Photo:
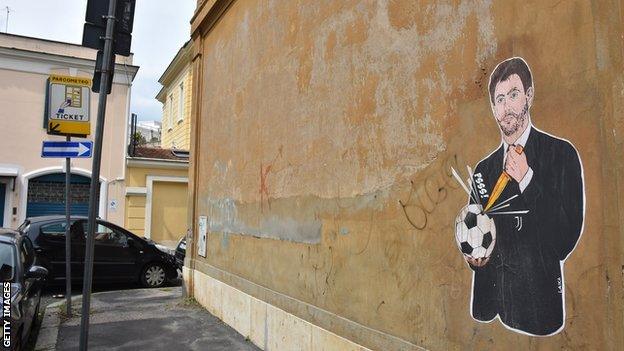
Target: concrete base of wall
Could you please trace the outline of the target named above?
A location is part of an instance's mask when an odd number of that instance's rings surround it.
[[[329,350],[336,351],[361,351],[370,350],[284,311],[228,285],[201,272],[184,267],[183,275],[186,285],[190,289],[189,279],[192,273],[193,277],[192,289],[194,298],[211,313],[222,320],[263,350],[272,351],[292,350],[311,351]]]

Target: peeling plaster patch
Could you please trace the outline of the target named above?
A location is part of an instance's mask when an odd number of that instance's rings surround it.
[[[312,196],[282,199],[275,199],[268,214],[261,214],[258,210],[258,204],[241,204],[230,198],[214,200],[210,199],[206,201],[208,216],[208,231],[223,233],[222,248],[227,249],[229,234],[235,234],[305,243],[320,243],[322,231],[322,216],[343,211],[347,214],[352,214],[364,210],[381,210],[386,202],[390,190],[384,190],[372,194],[340,199],[324,199]],[[349,234],[348,228],[341,228],[341,235]]]
[[[219,200],[209,200],[210,206],[208,211],[209,215],[208,229],[213,232],[222,232],[225,239],[228,234],[237,234],[307,243],[316,243],[320,242],[321,232],[321,221],[317,219],[312,218],[305,220],[297,219],[287,216],[276,216],[278,215],[265,216],[261,219],[259,225],[251,225],[245,222],[244,219],[239,217],[237,205],[233,199],[223,199]],[[226,248],[227,242],[222,241],[222,246]]]
[[[227,175],[228,169],[228,165],[227,165],[222,162],[218,160],[216,162],[215,160],[213,167],[216,172],[218,172],[218,175],[220,175],[222,179],[225,179]]]
[[[608,65],[609,59],[609,53],[607,35],[605,35],[606,30],[603,25],[596,25],[595,30],[596,56],[597,66],[600,71],[606,70]]]
[[[475,9],[477,18],[479,35],[478,37],[477,56],[477,62],[480,66],[485,62],[488,57],[492,57],[496,52],[497,48],[497,42],[495,38],[495,31],[491,7],[493,2],[490,0],[489,1],[475,2]]]
[[[275,216],[270,216],[262,220],[258,231],[256,231],[255,235],[262,237],[266,235],[269,237],[289,240],[297,242],[310,243],[316,243],[320,242],[322,222],[317,219],[309,219],[305,221],[296,220],[292,218],[282,218]]]
[[[227,232],[233,232],[227,228],[237,227],[237,207],[235,201],[229,198],[218,200],[208,200],[209,207],[208,208],[208,227],[210,231]]]
[[[216,196],[224,196],[223,192],[227,191],[228,197],[239,199],[241,195],[241,191],[240,187],[236,182],[237,175],[232,166],[232,162],[230,159],[226,162],[219,160],[214,160],[211,172],[212,178],[209,187],[210,193]]]
[[[445,132],[457,106],[454,94],[473,88],[473,79],[447,69],[451,59],[478,70],[478,64],[496,52],[491,0],[460,0],[446,3],[431,1],[423,6],[417,3],[397,2],[401,6],[426,10],[426,16],[404,15],[399,26],[393,25],[388,11],[390,0],[369,0],[354,2],[277,2],[272,0],[255,7],[247,7],[233,27],[222,35],[209,36],[204,51],[204,67],[220,68],[210,70],[211,79],[205,81],[205,90],[215,92],[207,96],[202,113],[215,119],[202,130],[208,137],[207,147],[221,150],[218,155],[223,160],[234,160],[225,177],[221,166],[207,181],[207,193],[214,198],[231,198],[248,203],[258,201],[257,170],[261,162],[272,160],[279,145],[286,145],[299,152],[287,154],[273,166],[267,181],[271,199],[312,195],[321,198],[340,198],[368,194],[408,179],[416,170],[426,168],[446,147]],[[274,121],[284,121],[288,128],[277,126]],[[423,18],[423,23],[412,24],[413,18]],[[232,103],[232,96],[246,103]],[[218,119],[217,116],[232,115],[231,119]],[[472,48],[469,55],[463,51],[464,46]],[[467,43],[466,34],[475,39]],[[208,164],[215,162],[206,155]]]
[[[452,49],[461,36],[467,19],[472,13],[474,3],[463,1],[457,9],[449,5],[433,5],[432,29],[423,34],[419,33],[416,27],[397,29],[391,25],[388,15],[388,1],[379,1],[377,10],[367,29],[366,40],[360,51],[361,55],[334,55],[339,58],[350,58],[346,63],[355,67],[352,71],[370,72],[380,77],[375,93],[375,115],[382,117],[380,125],[374,131],[371,127],[362,139],[374,146],[364,162],[368,166],[382,164],[387,157],[384,153],[391,152],[395,154],[418,147],[425,147],[429,150],[423,154],[427,157],[425,166],[434,159],[429,155],[434,155],[445,150],[446,146],[439,130],[440,124],[431,115],[434,110],[426,96],[443,96],[451,93],[453,89],[463,89],[466,82],[451,82],[444,74],[444,69],[439,69],[435,78],[426,78],[420,81],[413,78],[426,55],[441,54]],[[326,42],[332,33],[336,32],[344,35],[346,24],[354,21],[359,15],[350,10],[325,21],[319,33],[315,47],[318,51],[314,56],[313,75],[312,82],[327,82],[327,65],[324,61]],[[483,19],[479,29],[479,39],[486,44],[478,50],[479,60],[495,51],[496,45],[493,39],[492,20],[487,11],[492,2],[487,1],[478,3],[476,17]],[[377,174],[376,178],[364,177],[363,193],[371,192],[395,180],[398,169],[378,169],[368,173]],[[417,103],[419,99],[423,99],[424,113],[420,116],[413,116],[415,123],[405,123],[411,112],[406,104]],[[346,81],[350,78],[356,82],[367,77],[352,77],[346,72],[339,72],[333,77],[337,82]],[[347,135],[341,140],[355,140]],[[428,90],[428,94],[423,94],[423,86]],[[412,101],[406,100],[406,96],[410,96]],[[339,106],[340,102],[336,100],[335,105]]]

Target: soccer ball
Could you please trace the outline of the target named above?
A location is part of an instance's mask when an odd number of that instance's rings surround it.
[[[495,245],[496,237],[496,229],[493,219],[486,214],[482,212],[482,206],[475,204],[469,204],[461,210],[455,221],[455,235],[457,244],[461,252],[465,255],[473,259],[485,258],[489,258]]]

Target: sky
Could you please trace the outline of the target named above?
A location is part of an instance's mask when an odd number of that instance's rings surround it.
[[[136,5],[131,50],[134,54],[134,65],[141,66],[133,83],[131,101],[131,112],[136,113],[139,120],[161,120],[162,104],[154,98],[162,86],[157,81],[179,49],[190,37],[190,20],[196,5],[196,0],[137,0]],[[87,0],[0,0],[0,32],[5,32],[7,21],[6,7],[9,6],[8,33],[72,43],[81,44]]]

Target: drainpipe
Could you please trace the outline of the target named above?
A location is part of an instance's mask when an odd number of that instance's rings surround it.
[[[136,132],[137,116],[134,112],[131,115],[131,124],[130,139],[129,137],[130,142],[128,146],[128,154],[130,157],[134,157],[135,153],[136,145],[137,141],[135,137]]]

